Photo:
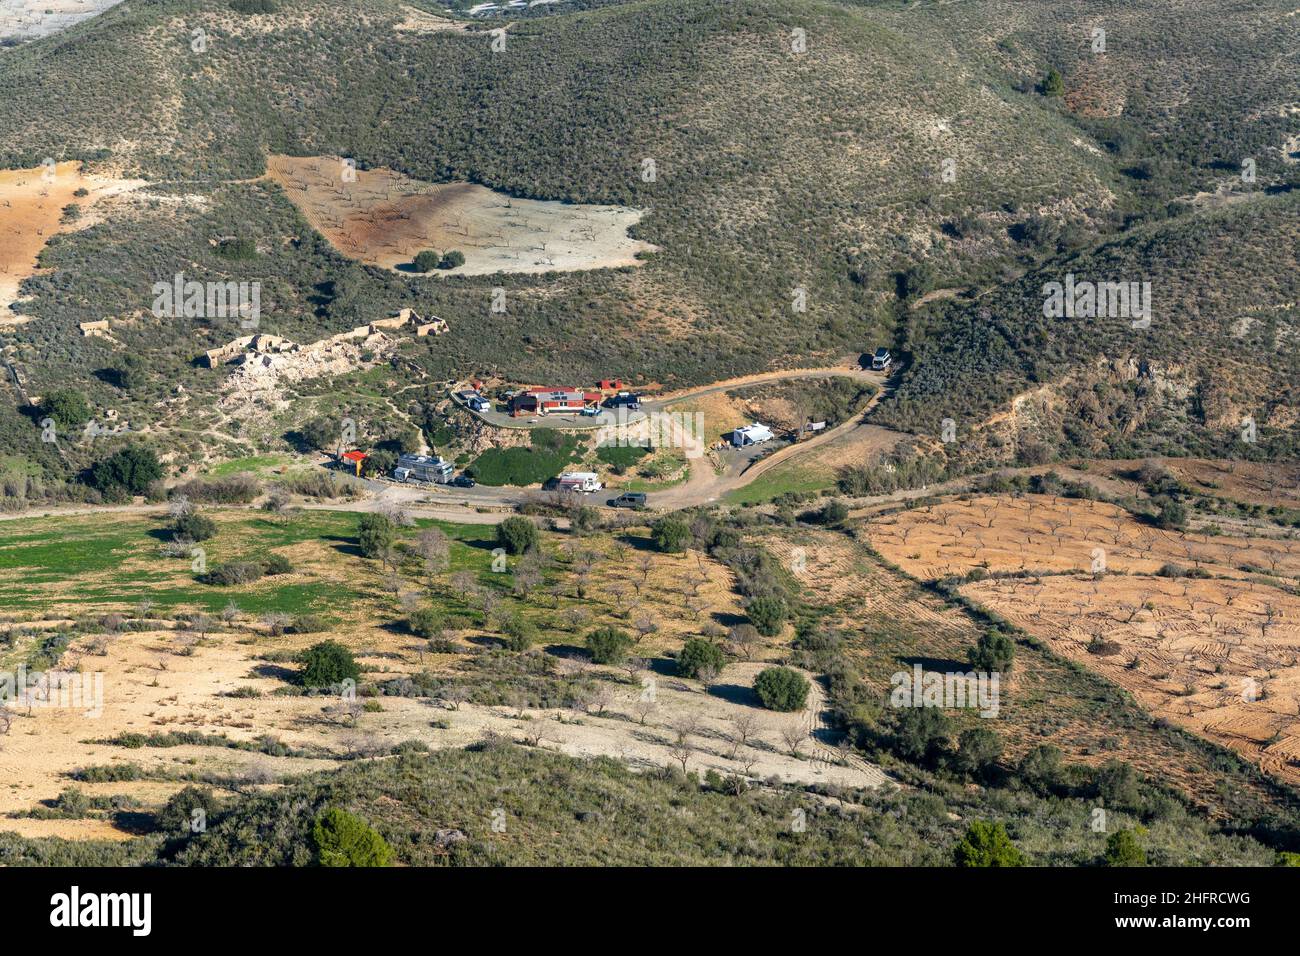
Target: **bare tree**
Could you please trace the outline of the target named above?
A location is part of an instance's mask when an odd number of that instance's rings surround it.
[[[657,631],[659,626],[649,615],[642,615],[635,620],[634,626],[638,633],[641,640],[643,640],[651,634]]]
[[[442,530],[436,527],[429,527],[422,530],[417,537],[416,546],[417,551],[424,560],[426,570],[431,578],[436,574],[446,570],[449,564],[449,558],[450,546],[448,537]]]
[[[644,727],[649,717],[658,710],[658,706],[656,702],[638,697],[632,708],[638,719],[638,724]]]
[[[703,686],[706,692],[711,691],[718,681],[720,677],[720,669],[710,664],[704,664],[697,669],[697,677]]]
[[[805,741],[807,736],[803,727],[797,723],[789,723],[781,728],[781,739],[786,746],[791,756],[797,757],[801,746]]]
[[[673,759],[681,764],[683,774],[687,773],[688,763],[693,753],[693,751],[688,741],[680,738],[669,747],[669,752]]]
[[[760,726],[757,716],[751,713],[745,712],[732,717],[730,721],[732,732],[731,736],[734,746],[731,755],[734,759],[736,750],[741,746],[747,745],[749,741],[758,731]]]
[[[623,664],[623,668],[628,676],[630,681],[634,683],[639,683],[639,676],[648,666],[648,662],[645,658],[633,655],[626,658]]]
[[[747,661],[751,660],[753,655],[762,642],[761,636],[755,627],[749,623],[741,623],[730,629],[729,636],[730,641]]]
[[[451,710],[459,711],[461,704],[469,700],[471,692],[467,686],[459,684],[452,684],[443,688],[438,692],[438,696],[449,705]]]
[[[462,601],[466,601],[470,594],[476,587],[476,579],[474,573],[463,569],[452,574],[450,579],[452,587],[458,592]]]

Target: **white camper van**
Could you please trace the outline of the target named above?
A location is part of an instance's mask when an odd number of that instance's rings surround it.
[[[601,490],[604,486],[598,479],[596,474],[591,472],[564,472],[556,480],[556,488],[560,490],[590,493]]]
[[[731,442],[734,447],[740,448],[763,443],[774,439],[774,434],[767,426],[757,423],[754,423],[734,430],[731,437]]]
[[[395,479],[402,482],[417,481],[445,484],[451,480],[454,470],[454,464],[439,457],[415,455],[401,455],[393,473]]]

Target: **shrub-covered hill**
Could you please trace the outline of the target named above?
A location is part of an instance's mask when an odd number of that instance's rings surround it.
[[[1164,0],[1141,5],[1084,2],[840,3],[823,0],[638,0],[513,22],[495,53],[488,23],[460,29],[412,29],[411,5],[394,0],[275,0],[275,14],[238,13],[227,0],[135,0],[57,35],[0,54],[0,166],[33,167],[49,156],[151,181],[147,189],[104,213],[105,220],[49,244],[22,310],[38,320],[5,332],[33,393],[71,385],[145,429],[157,424],[177,384],[200,400],[217,391],[223,373],[188,367],[194,354],[241,334],[235,321],[154,320],[148,313],[151,285],[183,271],[190,280],[260,279],[264,286],[262,330],[302,341],[353,327],[408,304],[449,319],[451,332],[404,355],[433,378],[493,371],[522,380],[589,380],[610,375],[669,384],[708,381],[773,365],[813,365],[893,339],[904,308],[898,296],[961,283],[992,287],[1050,255],[1081,250],[1148,219],[1182,214],[1169,201],[1234,177],[1244,152],[1257,160],[1262,184],[1287,172],[1282,151],[1299,98],[1293,24],[1285,0],[1239,5],[1220,17],[1217,4]],[[348,262],[310,229],[277,186],[260,179],[267,153],[346,156],[432,182],[470,180],[523,197],[632,205],[649,211],[634,231],[660,248],[638,268],[531,276],[413,278]],[[0,450],[35,458],[30,422],[0,409]],[[213,256],[215,241],[230,236],[254,241],[259,255],[232,265]],[[122,353],[141,356],[143,389],[123,390],[111,382]],[[80,338],[76,323],[115,318],[114,341]],[[203,416],[211,402],[195,401],[183,415],[194,433],[225,427]],[[1044,96],[1039,84],[1053,67],[1063,73],[1063,97]],[[488,314],[493,286],[508,290],[507,312]],[[1105,53],[1091,50],[1096,27],[1107,29]]]
[[[33,166],[47,156],[85,159],[153,180],[181,180],[187,193],[205,194],[213,181],[252,178],[264,172],[266,152],[353,156],[363,166],[389,166],[426,181],[469,180],[527,197],[630,205],[650,210],[637,232],[661,249],[643,269],[506,282],[512,301],[489,337],[473,336],[462,358],[506,365],[525,379],[618,373],[670,380],[707,380],[783,360],[843,354],[888,331],[896,274],[923,257],[944,257],[944,274],[979,269],[1017,250],[1005,227],[1041,208],[1102,209],[1111,202],[1117,179],[1102,154],[1074,146],[1078,133],[1059,109],[1035,94],[1014,92],[1003,65],[968,58],[929,23],[879,19],[875,11],[810,0],[785,0],[777,6],[752,0],[655,0],[521,22],[508,30],[505,51],[494,53],[486,30],[420,32],[395,28],[409,15],[397,0],[358,0],[343,6],[311,0],[281,0],[278,15],[245,17],[218,0],[161,0],[129,4],[57,37],[10,52],[0,59],[0,165]],[[51,315],[82,302],[127,312],[111,265],[73,239],[84,295],[41,297],[32,314]],[[187,215],[169,203],[149,225],[151,243],[137,250],[158,270],[203,257],[168,219]],[[493,279],[453,281],[437,306],[449,320],[483,320]],[[971,211],[988,219],[989,235],[953,246],[941,232],[944,222]],[[372,281],[354,300],[373,315],[389,303]],[[258,240],[275,234],[256,220],[223,224]],[[306,307],[310,288],[275,304],[289,316]],[[955,182],[941,183],[941,163],[950,156],[959,164]],[[807,36],[807,53],[791,52],[795,28]],[[791,308],[796,287],[807,289],[805,313]],[[190,50],[195,30],[204,30],[205,52]]]
[[[953,418],[958,428],[957,453],[988,452],[990,436],[1001,435],[1004,456],[1037,444],[1067,454],[1107,457],[1165,454],[1219,455],[1248,452],[1290,456],[1297,452],[1296,412],[1300,399],[1300,189],[1145,227],[1081,255],[1062,257],[974,301],[952,306],[927,321],[916,317],[904,334],[914,360],[898,389],[878,411],[881,423],[938,437],[943,418]],[[1152,306],[1150,328],[1134,328],[1130,317],[1044,317],[1045,283],[1064,282],[1068,273],[1080,281],[1150,282]],[[1256,425],[1254,449],[1242,438],[1247,418]]]
[[[246,798],[171,856],[180,865],[312,865],[312,824],[326,808],[343,809],[369,822],[393,849],[396,862],[409,865],[946,865],[972,819],[1001,819],[1030,860],[1041,865],[1094,863],[1104,850],[1105,835],[1092,832],[1088,800],[1044,800],[1027,793],[973,793],[963,786],[937,786],[935,793],[915,790],[860,794],[862,804],[844,803],[795,790],[752,789],[737,796],[720,780],[712,786],[665,771],[636,772],[612,759],[579,760],[545,751],[502,745],[383,759],[309,777],[276,793]],[[1225,835],[1169,805],[1147,819],[1144,841],[1153,862],[1269,865],[1275,854],[1249,838]],[[1114,813],[1115,827],[1134,825],[1128,814]],[[447,831],[459,831],[466,839],[447,839]]]

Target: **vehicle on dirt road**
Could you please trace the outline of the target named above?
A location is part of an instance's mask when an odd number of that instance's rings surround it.
[[[640,510],[645,508],[647,504],[647,497],[646,493],[626,492],[606,501],[607,506],[615,508],[630,508],[636,510]]]

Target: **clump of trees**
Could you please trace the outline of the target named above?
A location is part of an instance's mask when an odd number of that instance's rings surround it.
[[[692,541],[692,533],[690,527],[682,518],[675,515],[669,515],[656,520],[651,528],[652,538],[657,549],[662,552],[669,553],[683,553]]]
[[[163,468],[153,450],[140,445],[131,445],[96,463],[90,468],[89,483],[107,497],[118,498],[144,494],[152,484],[163,476]]]

